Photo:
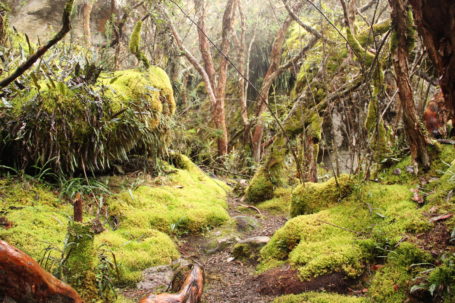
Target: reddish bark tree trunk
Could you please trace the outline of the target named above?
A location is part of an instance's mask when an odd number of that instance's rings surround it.
[[[87,1],[83,6],[83,10],[82,8],[83,14],[83,27],[84,41],[86,45],[86,46],[90,47],[91,45],[92,38],[91,31],[91,13],[93,9],[93,5],[92,0],[87,0]]]
[[[421,36],[431,58],[440,76],[440,85],[444,94],[447,108],[450,110],[450,118],[455,119],[455,27],[455,2],[450,0],[410,0],[418,30]]]
[[[19,303],[83,303],[76,291],[47,272],[34,260],[28,255],[5,242],[0,240],[0,293],[4,294]]]
[[[423,127],[423,123],[418,118],[417,112],[414,103],[413,93],[409,78],[408,55],[409,39],[414,37],[407,37],[408,29],[414,25],[410,23],[407,13],[407,0],[388,0],[392,9],[392,17],[396,38],[396,45],[393,51],[393,61],[396,75],[396,79],[399,92],[400,101],[403,112],[403,118],[413,160],[421,166],[425,170],[429,169],[430,165],[430,160],[427,149],[427,140]]]

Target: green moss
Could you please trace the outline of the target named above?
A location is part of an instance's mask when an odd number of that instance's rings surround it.
[[[290,295],[277,298],[272,303],[363,303],[368,301],[364,298],[362,298],[351,296],[347,296],[336,294],[327,293],[305,292],[307,293],[296,295]]]
[[[120,271],[120,278],[119,285],[132,285],[140,280],[142,271],[149,267],[160,265],[168,264],[179,257],[179,254],[176,246],[168,235],[151,228],[138,228],[130,227],[116,230],[110,230],[103,233],[96,237],[96,244],[106,246],[115,254],[117,263]]]
[[[144,21],[140,20],[135,24],[130,40],[129,47],[130,50],[137,58],[140,61],[144,64],[146,68],[150,68],[150,63],[143,52],[141,51],[140,47],[141,41],[141,37],[143,22]]]
[[[412,167],[412,163],[411,156],[407,156],[401,160],[393,166],[386,168],[381,168],[378,173],[378,179],[382,182],[390,184],[408,184],[413,183],[417,180],[414,174],[408,171],[407,167]],[[396,173],[399,171],[401,173]]]
[[[258,208],[261,209],[279,213],[284,214],[288,214],[290,206],[292,194],[292,189],[290,188],[277,188],[274,192],[272,200],[268,200],[257,205]]]
[[[74,287],[86,302],[96,302],[99,300],[94,269],[95,265],[94,232],[91,229],[91,224],[85,224],[77,222],[72,222],[68,227],[68,233],[66,241],[64,256],[65,254],[67,256],[64,268],[65,279],[70,285]]]
[[[299,271],[302,280],[307,280],[325,274],[335,272],[341,272],[351,277],[358,277],[363,273],[365,262],[371,258],[373,253],[373,247],[378,247],[385,243],[397,243],[405,232],[421,232],[429,229],[431,225],[421,211],[411,199],[410,187],[405,185],[383,185],[375,183],[367,183],[362,185],[355,185],[353,193],[334,206],[314,214],[299,216],[290,220],[280,229],[275,233],[271,240],[261,251],[262,261],[258,270],[263,271],[277,266],[284,263],[288,263]]]
[[[389,253],[387,259],[386,265],[376,273],[370,285],[368,295],[372,302],[383,303],[400,303],[405,302],[408,296],[410,284],[414,275],[412,274],[419,268],[416,266],[410,266],[422,263],[428,262],[432,259],[428,254],[424,252],[411,243],[404,242],[395,250]]]
[[[226,186],[220,182],[210,178],[186,158],[182,156],[189,169],[179,169],[161,182],[161,186],[143,185],[134,190],[124,191],[113,197],[108,201],[111,216],[116,217],[121,227],[129,228],[130,227],[153,228],[178,235],[193,232],[200,232],[222,224],[229,219],[226,209],[226,195],[229,190]]]
[[[28,254],[34,259],[38,260],[43,256],[45,249],[49,247],[61,249],[64,241],[67,228],[68,217],[72,214],[72,207],[60,201],[56,195],[46,186],[19,181],[15,179],[0,179],[0,210],[3,216],[14,225],[10,229],[5,229],[0,227],[0,239],[4,240],[14,245]]]
[[[245,199],[249,202],[256,203],[272,199],[275,189],[281,186],[285,183],[282,168],[283,170],[283,162],[287,152],[286,141],[287,139],[283,136],[279,136],[273,143],[263,165],[257,170],[245,192]]]
[[[120,163],[127,161],[132,154],[137,153],[148,157],[152,160],[163,157],[169,142],[169,118],[175,111],[175,103],[172,86],[165,72],[160,68],[153,66],[146,71],[134,70],[118,71],[114,73],[102,73],[96,84],[76,87],[69,86],[68,82],[48,80],[36,81],[36,86],[29,90],[20,91],[11,102],[13,109],[11,116],[5,116],[2,121],[3,125],[8,125],[0,135],[15,157],[9,161],[16,161],[18,166],[47,165],[55,170],[70,173],[84,169],[88,171],[97,172],[111,167],[113,162]],[[15,137],[24,139],[12,140]],[[37,138],[32,141],[27,138]]]
[[[434,192],[428,196],[428,201],[433,204],[440,204],[444,203],[455,204],[455,195],[449,195],[449,193],[455,191],[455,160],[454,160],[443,175],[439,180],[435,182],[434,187]]]
[[[298,186],[292,193],[292,200],[290,210],[291,217],[293,217],[304,214],[313,213],[332,206],[350,194],[352,190],[352,181],[350,175],[341,175],[336,179],[332,178],[325,182],[319,183],[308,182]]]

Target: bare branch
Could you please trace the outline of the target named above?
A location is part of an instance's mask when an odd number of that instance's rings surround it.
[[[0,81],[0,88],[4,88],[13,82],[19,77],[23,74],[35,64],[38,60],[41,57],[52,47],[65,37],[65,36],[71,29],[71,15],[74,3],[75,0],[68,0],[65,5],[62,20],[62,27],[60,31],[45,45],[40,48],[22,64],[8,77]]]

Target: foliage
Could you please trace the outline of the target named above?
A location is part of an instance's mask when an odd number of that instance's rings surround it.
[[[325,293],[307,292],[302,294],[296,295],[291,295],[280,297],[274,300],[273,303],[364,303],[368,301],[364,298],[362,298],[351,296],[346,296],[337,294]]]

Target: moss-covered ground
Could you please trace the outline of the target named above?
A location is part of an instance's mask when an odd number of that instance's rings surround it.
[[[409,171],[410,159],[406,158],[392,167],[382,170],[378,175],[379,182],[366,182],[353,179],[350,183],[348,193],[331,200],[331,190],[324,190],[324,186],[335,181],[318,184],[302,185],[293,191],[291,203],[281,195],[259,205],[261,207],[288,210],[293,216],[302,214],[291,219],[275,233],[271,240],[261,251],[261,262],[257,268],[260,273],[287,263],[297,270],[302,281],[309,281],[313,278],[332,273],[342,273],[348,277],[361,280],[366,293],[362,298],[320,293],[307,293],[277,298],[274,302],[290,303],[295,302],[371,302],[392,303],[407,302],[411,287],[416,285],[416,277],[426,276],[427,281],[421,285],[428,290],[432,280],[439,281],[436,285],[442,289],[453,280],[453,271],[447,269],[450,262],[450,249],[447,255],[431,255],[427,248],[419,245],[418,237],[431,232],[436,224],[429,219],[436,214],[454,213],[455,207],[453,191],[455,190],[455,152],[452,146],[437,147],[440,153],[433,163],[431,170],[422,177],[432,181],[419,187],[419,194],[426,198],[423,206],[412,200],[415,189],[420,183],[418,178]],[[455,220],[450,217],[442,223],[449,232],[455,228]],[[371,264],[381,264],[378,270],[370,271]],[[299,213],[294,212],[296,201],[299,206],[304,205]],[[428,266],[436,268],[432,271],[428,271]],[[322,187],[322,192],[313,193]],[[444,295],[450,301],[450,295]],[[445,282],[440,282],[443,275]],[[337,187],[331,183],[332,189]]]
[[[229,188],[223,183],[209,177],[188,159],[182,156],[178,168],[167,164],[170,174],[145,181],[138,187],[127,186],[115,194],[105,197],[108,218],[101,220],[106,230],[95,237],[95,250],[101,249],[114,253],[120,273],[119,285],[130,285],[140,280],[141,272],[146,268],[157,265],[168,264],[180,256],[173,238],[191,233],[200,233],[229,221],[229,216],[226,210],[226,198]],[[57,190],[37,181],[25,181],[18,178],[0,178],[0,218],[5,219],[13,225],[8,229],[0,225],[0,238],[16,246],[37,260],[41,259],[47,248],[53,248],[52,256],[57,258],[61,256],[68,228],[68,223],[73,213],[72,205],[59,197]],[[125,181],[125,177],[110,177],[121,181]],[[87,214],[86,221],[94,217]]]

